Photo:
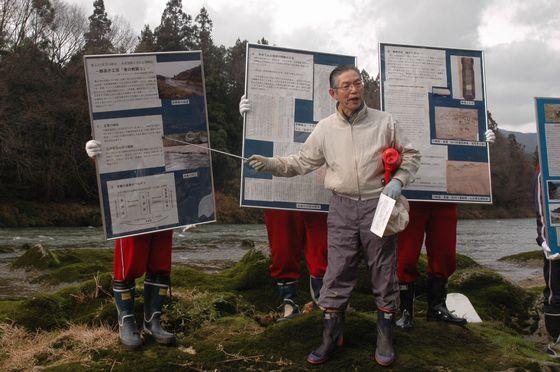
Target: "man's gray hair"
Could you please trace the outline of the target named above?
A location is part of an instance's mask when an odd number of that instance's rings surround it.
[[[338,76],[347,71],[351,70],[355,71],[361,78],[361,74],[357,67],[350,65],[338,65],[330,74],[329,80],[330,82],[330,88],[336,88],[337,86],[337,82]]]

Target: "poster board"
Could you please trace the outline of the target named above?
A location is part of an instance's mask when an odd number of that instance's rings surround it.
[[[215,222],[215,207],[209,137],[202,56],[201,51],[180,52],[102,55],[84,56],[84,62],[93,138],[101,143],[102,153],[95,159],[103,222],[106,238],[111,239],[170,229],[187,225]]]
[[[409,200],[483,204],[492,204],[489,150],[484,137],[487,126],[487,114],[483,51],[379,43],[381,99],[381,108],[391,114],[403,129],[406,136],[421,153],[422,159],[415,181],[402,191]]]
[[[251,104],[251,110],[244,116],[243,143],[243,153],[245,157],[257,154],[269,157],[274,156],[284,156],[297,153],[314,128],[317,122],[335,112],[335,102],[328,94],[330,73],[339,64],[356,66],[356,57],[282,48],[257,44],[247,44],[245,93]],[[328,205],[332,193],[324,188],[325,167],[321,168],[304,176],[298,176],[289,178],[273,176],[269,173],[258,173],[246,164],[242,168],[240,202],[240,206],[291,210],[328,211]]]
[[[560,253],[560,243],[559,239],[560,235],[560,98],[535,98],[535,102],[539,158],[542,180],[543,189],[541,190],[545,207],[544,216],[547,231],[546,235],[547,239],[547,243],[553,254]]]

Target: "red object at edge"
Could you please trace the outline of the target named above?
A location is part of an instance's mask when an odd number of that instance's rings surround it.
[[[387,148],[382,155],[382,159],[384,166],[385,171],[384,178],[385,184],[389,184],[388,183],[391,177],[391,173],[398,169],[401,163],[402,159],[400,153],[396,149],[392,148]]]

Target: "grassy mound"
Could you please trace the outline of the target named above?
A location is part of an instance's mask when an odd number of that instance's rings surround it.
[[[173,301],[166,305],[163,318],[164,325],[178,334],[178,347],[163,347],[147,339],[144,347],[135,352],[125,352],[112,343],[95,345],[85,351],[76,333],[99,332],[100,327],[115,327],[116,315],[110,292],[111,274],[105,273],[83,283],[52,294],[21,301],[0,301],[0,313],[6,312],[10,316],[0,317],[0,322],[9,323],[12,328],[0,326],[0,370],[11,368],[17,364],[12,355],[26,355],[26,369],[38,365],[64,370],[162,370],[171,369],[204,370],[311,370],[305,359],[307,354],[320,343],[322,325],[320,311],[309,312],[288,322],[276,323],[271,312],[278,303],[274,286],[268,275],[269,258],[251,249],[239,263],[214,275],[184,266],[173,267]],[[542,346],[528,340],[519,331],[528,332],[535,327],[534,308],[537,295],[514,285],[493,272],[481,268],[472,260],[461,256],[458,260],[459,271],[450,279],[450,291],[458,291],[468,295],[485,322],[477,325],[470,324],[465,328],[425,321],[425,296],[419,292],[414,331],[395,331],[397,362],[389,369],[422,371],[445,370],[528,370],[559,369],[560,364],[552,364],[542,351]],[[379,370],[372,358],[375,347],[375,313],[365,267],[360,267],[358,286],[350,302],[356,312],[348,314],[345,329],[345,347],[320,370]],[[142,318],[142,284],[139,279],[137,288],[136,315],[139,322]],[[39,335],[45,339],[36,353],[27,346]],[[307,283],[302,280],[299,303],[309,300]],[[11,343],[8,338],[17,333],[21,342]],[[63,265],[55,270],[72,268],[76,263]],[[419,269],[424,273],[426,264],[424,256]]]
[[[517,264],[522,265],[542,266],[543,262],[543,254],[542,250],[536,250],[534,251],[524,252],[499,258],[498,261],[509,262]]]

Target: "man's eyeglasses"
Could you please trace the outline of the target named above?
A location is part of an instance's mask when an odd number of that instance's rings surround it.
[[[361,80],[357,80],[351,83],[346,83],[338,87],[334,87],[333,89],[337,89],[341,91],[346,92],[350,91],[353,86],[356,90],[361,90],[359,89],[363,88],[363,81]]]

